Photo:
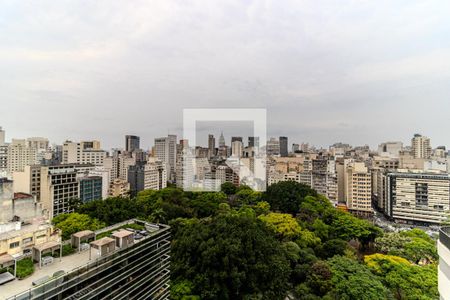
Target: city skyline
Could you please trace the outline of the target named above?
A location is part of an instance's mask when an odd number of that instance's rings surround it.
[[[163,134],[153,137],[144,137],[129,133],[121,137],[122,143],[115,145],[108,146],[103,140],[102,137],[82,137],[78,139],[73,139],[67,138],[60,142],[55,141],[47,135],[14,137],[9,135],[9,131],[4,126],[0,126],[6,133],[5,136],[5,142],[10,143],[12,139],[43,138],[48,138],[50,145],[61,145],[67,141],[77,142],[78,141],[86,141],[95,140],[100,141],[103,149],[109,151],[109,150],[120,149],[126,150],[126,143],[122,140],[127,136],[136,136],[142,140],[140,149],[145,150],[151,150],[155,145],[155,139],[166,137],[174,133]],[[326,145],[319,145],[313,144],[308,141],[302,141],[294,140],[289,136],[285,135],[275,136],[267,135],[267,142],[271,138],[288,137],[288,151],[292,153],[292,148],[293,144],[308,144],[309,147],[314,147],[318,149],[327,149],[336,143],[340,143],[347,144],[353,147],[364,146],[368,145],[371,150],[376,150],[382,144],[388,142],[399,142],[403,143],[404,147],[411,147],[411,140],[416,134],[423,135],[429,138],[432,142],[431,146],[433,149],[444,146],[447,150],[448,145],[444,144],[436,144],[433,137],[428,134],[415,132],[410,134],[409,138],[401,139],[383,140],[373,145],[367,143],[363,144],[356,144],[346,141],[331,141]],[[243,137],[243,147],[248,146],[248,138],[253,136],[250,130],[246,134],[242,134],[242,131],[236,131],[228,132],[221,129],[202,129],[199,130],[202,134],[197,133],[198,140],[195,146],[198,146],[206,148],[208,147],[208,135],[211,134],[215,137],[215,148],[219,148],[219,138],[222,133],[225,139],[225,144],[230,147],[232,137]],[[177,143],[184,138],[182,135],[175,134],[177,137]],[[193,146],[191,142],[189,146]],[[234,128],[232,126],[228,128]]]
[[[43,2],[38,6],[20,2],[1,4],[0,19],[4,25],[1,35],[0,58],[3,108],[0,113],[3,125],[15,137],[37,136],[49,131],[51,140],[62,142],[69,132],[72,139],[101,137],[106,146],[122,144],[123,136],[131,133],[142,137],[144,141],[170,132],[181,136],[182,108],[249,107],[268,108],[268,136],[287,136],[294,141],[307,141],[315,145],[326,145],[334,140],[374,146],[384,140],[404,140],[417,131],[433,137],[436,145],[449,144],[446,133],[440,129],[450,126],[446,113],[450,107],[448,81],[449,77],[450,45],[447,38],[450,27],[446,12],[450,3],[433,4],[416,1],[351,3],[346,5],[318,3],[314,1],[280,3],[260,2],[194,3],[188,7],[171,1],[144,1],[118,4],[71,2],[70,8],[64,3]],[[38,115],[40,120],[33,127],[24,121],[34,119]],[[423,111],[425,103],[433,110]]]

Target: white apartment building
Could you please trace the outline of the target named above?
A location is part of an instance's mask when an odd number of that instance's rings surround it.
[[[177,159],[176,155],[177,151],[177,135],[168,135],[168,137],[155,138],[155,143],[154,147],[155,151],[155,156],[165,164],[167,172],[167,177],[169,181],[175,181],[176,167],[176,163]]]
[[[12,174],[12,172],[19,171],[23,171],[26,165],[31,165],[38,164],[39,162],[38,160],[37,149],[33,147],[28,147],[26,139],[13,139],[11,143],[8,147],[7,154],[7,169],[8,173]]]
[[[62,163],[65,164],[77,163],[80,164],[92,164],[98,166],[102,166],[107,155],[107,152],[101,149],[99,141],[82,141],[78,143],[77,142],[67,141],[63,143]]]
[[[423,158],[427,159],[431,157],[432,151],[430,140],[428,137],[420,135],[421,134],[415,134],[411,141],[411,144],[412,154],[414,158]]]
[[[371,202],[371,173],[363,162],[356,162],[352,161],[345,165],[344,170],[343,187],[344,197],[348,210],[356,214],[363,215],[369,215],[373,213]]]
[[[399,222],[415,224],[439,224],[447,219],[450,206],[450,174],[442,172],[426,172],[422,170],[399,170],[395,172],[386,173],[384,178],[386,191],[385,194],[386,200],[385,213],[391,218]]]
[[[112,156],[109,156],[104,159],[103,166],[105,169],[109,170],[110,174],[110,180],[111,184],[117,178],[124,180],[128,180],[128,173],[129,167],[136,164],[136,158],[129,153],[125,152],[115,151]]]
[[[144,189],[148,189],[159,190],[167,187],[167,176],[165,166],[161,161],[155,158],[149,158],[149,159],[144,167]]]

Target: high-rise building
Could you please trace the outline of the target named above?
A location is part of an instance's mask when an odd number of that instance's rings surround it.
[[[121,179],[127,182],[128,176],[129,167],[135,165],[136,161],[134,157],[128,152],[124,152],[120,150],[114,150],[111,156],[106,157],[104,160],[103,167],[110,171],[110,180],[111,184],[115,179]]]
[[[411,151],[414,158],[423,158],[428,159],[431,157],[432,149],[430,143],[430,139],[427,137],[423,136],[419,134],[415,134],[411,141],[411,147],[412,151]]]
[[[131,135],[126,135],[125,138],[125,150],[128,152],[133,152],[136,150],[140,149],[140,140],[139,136]]]
[[[243,140],[242,137],[234,136],[232,137],[231,138],[231,143],[232,143],[236,141],[240,141],[242,144]]]
[[[214,135],[210,134],[208,136],[208,147],[209,153],[208,157],[210,158],[215,156],[216,155],[215,150],[215,140]]]
[[[155,158],[149,158],[149,159],[144,167],[144,189],[159,190],[167,187],[167,178],[165,166],[161,161]],[[177,183],[178,185],[178,180]]]
[[[100,147],[100,141],[82,141],[78,143],[70,141],[65,141],[62,147],[63,148],[62,163],[67,164],[72,164],[76,163],[81,164],[91,164],[99,166],[103,165],[104,160],[107,155],[106,151],[102,150]]]
[[[266,154],[269,155],[279,155],[280,153],[280,140],[272,137],[267,141]]]
[[[155,156],[165,164],[167,172],[167,176],[169,181],[175,181],[176,167],[177,140],[177,135],[168,135],[168,137],[155,138]]]
[[[284,136],[280,136],[279,138],[280,156],[283,157],[287,157],[288,155],[288,138]]]
[[[427,172],[420,170],[400,170],[393,172],[386,172],[381,180],[385,180],[386,192],[386,204],[384,208],[385,213],[391,218],[399,222],[415,224],[423,224],[427,225],[432,224],[439,224],[447,220],[448,214],[450,207],[450,174],[442,172]]]
[[[350,162],[345,166],[344,171],[343,186],[344,198],[348,209],[353,213],[364,216],[370,216],[373,212],[371,201],[371,173],[363,162]]]
[[[130,165],[128,171],[128,181],[130,185],[130,194],[133,198],[134,197],[136,196],[138,192],[142,191],[145,187],[144,186],[145,162],[136,162],[136,164],[134,165]]]
[[[236,140],[237,141],[233,141],[231,145],[232,149],[232,154],[230,154],[234,157],[242,157],[243,151],[243,146],[242,141]]]
[[[7,171],[11,174],[16,171],[23,171],[26,165],[33,165],[38,163],[37,149],[33,147],[28,147],[26,140],[20,139],[13,139],[11,143],[8,147],[7,154]]]
[[[293,143],[292,146],[292,152],[294,153],[299,151],[300,149],[300,145],[296,143]]]

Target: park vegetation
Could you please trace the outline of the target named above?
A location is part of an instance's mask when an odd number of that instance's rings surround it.
[[[269,187],[265,193],[256,192],[245,186],[236,187],[230,184],[223,184],[221,192],[186,192],[173,186],[159,191],[149,190],[142,191],[134,198],[115,197],[91,202],[78,207],[76,213],[56,217],[53,221],[66,237],[77,231],[87,229],[93,230],[133,218],[171,225],[173,238],[171,253],[171,297],[176,300],[217,299],[284,299],[288,296],[293,299],[337,299],[341,300],[414,299],[438,299],[436,242],[422,231],[417,229],[398,233],[386,233],[368,221],[357,218],[346,212],[335,209],[326,198],[307,186],[294,182],[280,182]]]

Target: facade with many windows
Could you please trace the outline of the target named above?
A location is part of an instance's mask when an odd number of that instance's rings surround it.
[[[439,224],[447,219],[447,212],[450,208],[450,175],[446,173],[430,173],[430,172],[406,170],[402,172],[393,172],[385,174],[386,198],[386,202],[385,213],[394,220],[406,223],[425,224]]]

